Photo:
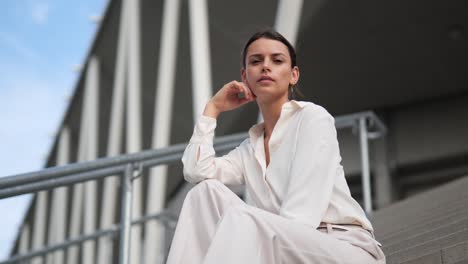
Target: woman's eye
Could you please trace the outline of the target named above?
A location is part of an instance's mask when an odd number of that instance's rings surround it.
[[[283,62],[284,61],[280,59],[276,59],[275,61],[274,59],[274,62],[279,64]]]
[[[256,64],[260,62],[260,60],[251,60],[250,64],[251,63],[252,64]]]

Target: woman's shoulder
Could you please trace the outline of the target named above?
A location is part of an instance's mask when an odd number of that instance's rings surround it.
[[[300,107],[299,111],[301,112],[303,117],[309,119],[313,119],[328,118],[334,120],[333,116],[322,106],[314,103],[313,102],[303,101],[298,101],[296,102]]]

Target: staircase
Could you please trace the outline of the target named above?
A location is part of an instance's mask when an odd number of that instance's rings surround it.
[[[377,238],[383,245],[383,250],[387,257],[387,263],[416,264],[468,264],[468,175],[442,186],[412,197],[375,212],[372,218]]]

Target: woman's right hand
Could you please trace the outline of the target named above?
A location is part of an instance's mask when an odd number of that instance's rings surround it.
[[[207,104],[204,111],[203,115],[215,118],[217,118],[220,113],[238,108],[239,107],[256,99],[256,97],[251,91],[244,83],[236,81],[231,81],[223,86],[210,100]],[[238,96],[239,93],[244,93],[243,97]]]

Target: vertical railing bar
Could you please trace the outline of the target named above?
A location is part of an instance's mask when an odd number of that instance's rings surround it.
[[[130,250],[131,219],[132,203],[132,181],[133,167],[131,164],[127,164],[125,171],[122,175],[121,194],[121,203],[122,208],[120,220],[120,233],[119,256],[119,264],[129,264]]]
[[[361,156],[362,180],[363,195],[364,205],[364,210],[369,217],[372,213],[372,200],[371,195],[370,174],[369,157],[368,134],[366,122],[367,118],[365,117],[360,117],[359,122],[359,133]]]

